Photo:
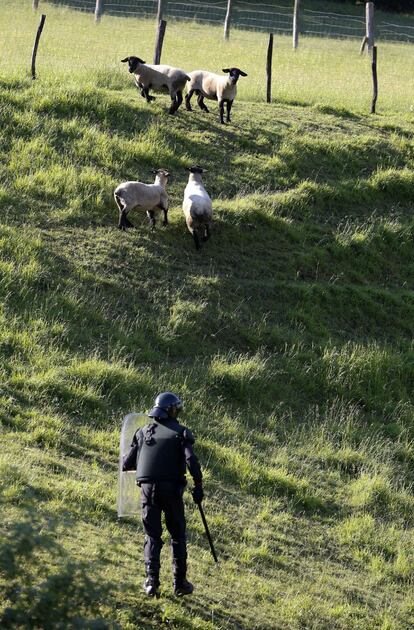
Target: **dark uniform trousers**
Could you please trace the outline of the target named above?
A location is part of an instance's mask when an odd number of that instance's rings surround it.
[[[186,547],[186,524],[184,512],[183,494],[185,486],[184,482],[163,481],[150,483],[141,482],[142,519],[145,533],[144,552],[144,559],[148,575],[158,576],[160,568],[160,554],[163,544],[162,537],[162,512],[164,512],[166,526],[171,537],[171,543],[174,574],[176,578],[185,577],[187,552]]]

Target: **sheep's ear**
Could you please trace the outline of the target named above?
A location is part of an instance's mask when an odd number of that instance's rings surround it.
[[[158,171],[157,169],[152,169],[150,172],[150,173],[155,175],[156,173],[157,175]]]
[[[229,68],[227,69],[222,69],[222,72],[227,73],[228,73],[232,70]]]
[[[129,61],[129,57],[125,57],[127,58],[121,60],[122,63],[125,63]]]
[[[244,72],[240,70],[239,73],[241,76],[246,77],[248,76],[247,73]]]

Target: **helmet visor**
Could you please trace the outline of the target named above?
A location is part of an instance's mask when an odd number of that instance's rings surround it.
[[[179,404],[172,405],[169,410],[169,413],[170,417],[176,418],[182,410],[182,405],[181,403],[177,403]]]

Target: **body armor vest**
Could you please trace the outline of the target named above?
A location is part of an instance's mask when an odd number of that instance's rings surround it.
[[[182,444],[182,440],[184,428],[176,422],[165,424],[154,422],[143,428],[144,439],[140,449],[137,464],[137,481],[142,482],[173,481],[183,481],[185,478],[186,466],[185,456]]]

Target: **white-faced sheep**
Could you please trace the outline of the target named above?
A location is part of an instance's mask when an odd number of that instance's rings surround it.
[[[210,227],[212,220],[212,202],[202,182],[202,177],[203,169],[197,165],[186,169],[190,171],[188,182],[184,192],[183,206],[183,211],[188,229],[193,237],[196,249],[200,249],[201,245],[200,241],[206,241],[210,236]]]
[[[134,74],[135,83],[141,94],[149,103],[155,99],[155,96],[150,96],[149,91],[151,89],[157,92],[168,92],[172,101],[169,111],[171,115],[177,111],[183,100],[183,90],[187,82],[191,79],[183,70],[166,65],[150,65],[138,57],[134,56],[130,56],[120,61],[129,64],[129,72]]]
[[[201,70],[197,70],[189,73],[190,78],[190,82],[187,87],[188,91],[185,99],[186,103],[186,110],[192,111],[190,100],[195,91],[198,96],[197,101],[200,108],[204,111],[209,111],[204,102],[204,98],[217,100],[219,105],[220,118],[220,122],[224,124],[224,102],[227,106],[227,122],[230,122],[230,114],[233,102],[237,92],[237,83],[240,76],[245,77],[248,75],[238,68],[233,67],[221,70],[229,75],[224,76]]]
[[[136,181],[129,181],[119,184],[114,192],[114,197],[119,210],[119,219],[118,228],[124,230],[130,227],[134,227],[127,216],[130,211],[134,209],[145,211],[151,223],[152,229],[155,229],[156,217],[156,213],[162,209],[164,216],[163,224],[165,227],[168,223],[168,196],[165,190],[170,174],[167,170],[161,169],[151,171],[155,176],[154,184],[147,184]]]

